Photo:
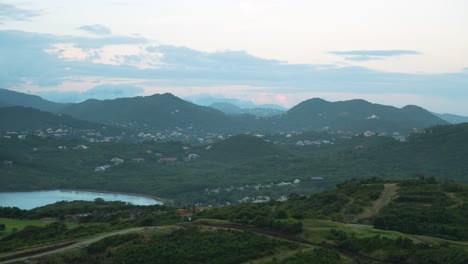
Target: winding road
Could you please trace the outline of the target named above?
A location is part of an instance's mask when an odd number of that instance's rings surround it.
[[[41,257],[53,254],[61,253],[72,249],[81,248],[88,246],[88,245],[103,239],[110,236],[119,235],[128,233],[141,231],[145,229],[153,229],[158,227],[138,227],[134,228],[131,228],[117,231],[97,236],[90,239],[85,240],[81,241],[55,249],[48,251],[43,252],[26,256],[19,257],[7,260],[1,261],[0,259],[0,264],[17,262],[26,261],[30,259]]]

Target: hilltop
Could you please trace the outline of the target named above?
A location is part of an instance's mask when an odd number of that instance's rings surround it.
[[[373,104],[361,99],[335,102],[330,102],[317,98],[313,98],[305,101],[292,108],[284,114],[272,119],[278,130],[287,128],[290,130],[324,130],[362,132],[367,131],[391,133],[396,132],[404,134],[409,134],[415,130],[441,124],[448,124],[447,122],[435,116],[428,111],[420,107],[414,106],[406,106],[400,109],[392,106],[388,106],[377,104]]]

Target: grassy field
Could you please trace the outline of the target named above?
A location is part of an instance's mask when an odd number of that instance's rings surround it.
[[[304,227],[304,231],[300,236],[305,239],[316,242],[320,242],[324,241],[331,242],[327,237],[331,229],[335,229],[347,232],[352,232],[358,237],[362,238],[375,236],[386,237],[391,239],[395,239],[399,237],[407,238],[416,243],[425,243],[434,245],[447,244],[462,247],[468,247],[468,241],[456,241],[428,236],[407,234],[396,231],[384,230],[376,229],[369,225],[350,224],[346,224],[325,220],[317,220],[307,219],[303,221]]]
[[[47,218],[39,220],[22,220],[6,218],[0,218],[0,224],[5,224],[6,228],[4,232],[0,232],[0,238],[9,234],[15,229],[18,231],[22,230],[24,227],[29,226],[44,226],[51,223],[56,221],[56,219],[52,218]],[[68,222],[66,223],[69,228],[73,228],[79,225],[76,223]]]

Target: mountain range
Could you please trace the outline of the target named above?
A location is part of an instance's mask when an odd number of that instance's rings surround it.
[[[407,106],[400,108],[371,103],[363,100],[354,100],[335,102],[330,102],[317,98],[306,100],[281,114],[267,117],[261,117],[260,111],[253,115],[254,109],[242,110],[236,115],[228,115],[211,107],[197,105],[184,100],[169,93],[142,97],[122,98],[111,100],[100,100],[90,99],[81,103],[73,104],[62,104],[50,102],[37,96],[19,93],[1,89],[0,105],[17,105],[36,108],[45,111],[68,115],[74,118],[96,123],[128,127],[132,126],[138,130],[156,131],[180,129],[188,131],[208,133],[229,133],[233,134],[250,132],[271,133],[290,131],[320,130],[345,131],[360,133],[367,131],[408,134],[416,130],[436,125],[449,124],[447,122],[419,106]],[[240,110],[234,105],[216,103],[214,107],[233,113]]]
[[[238,115],[247,114],[252,115],[258,117],[271,117],[279,115],[285,112],[285,110],[282,110],[274,108],[264,108],[260,107],[250,108],[242,108],[236,105],[230,103],[224,102],[217,102],[210,104],[209,107],[216,109],[225,113],[225,114],[232,115]]]
[[[285,113],[272,119],[272,120],[279,131],[287,128],[290,130],[306,130],[329,129],[336,131],[340,130],[356,132],[368,131],[381,132],[396,132],[408,134],[418,129],[441,124],[447,124],[449,123],[435,116],[428,111],[420,107],[408,105],[400,109],[395,107],[377,104],[373,104],[361,99],[345,101],[329,102],[319,98],[314,98],[305,101],[292,108]]]
[[[444,114],[433,113],[435,114],[435,115],[444,120],[450,123],[455,124],[465,123],[468,122],[468,117],[464,116],[457,115],[444,113]]]

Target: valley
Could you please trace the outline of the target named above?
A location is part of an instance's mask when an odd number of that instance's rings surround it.
[[[312,259],[324,263],[411,263],[464,263],[468,260],[466,220],[468,135],[467,123],[449,124],[424,109],[414,106],[399,108],[373,104],[360,100],[329,102],[319,99],[310,99],[283,113],[264,117],[247,113],[227,114],[209,107],[195,105],[169,94],[101,101],[91,100],[78,104],[52,105],[53,112],[35,109],[27,105],[0,107],[0,192],[72,189],[141,194],[159,198],[164,204],[141,206],[98,198],[87,201],[61,201],[27,210],[11,207],[0,207],[0,262],[11,263],[33,260],[42,263],[188,263],[309,263]]]

